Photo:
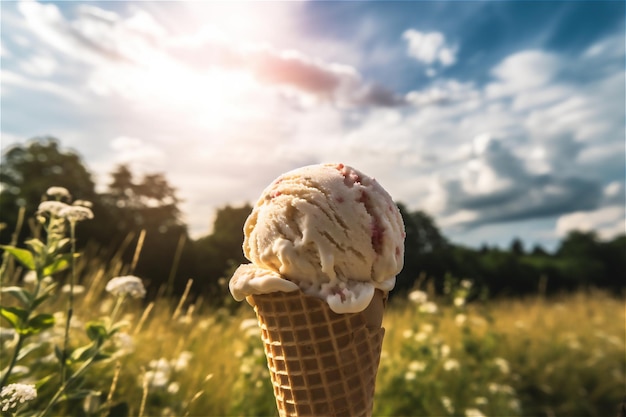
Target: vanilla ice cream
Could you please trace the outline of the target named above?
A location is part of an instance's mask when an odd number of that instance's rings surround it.
[[[405,231],[400,212],[390,196],[376,180],[351,167],[340,164],[323,164],[303,167],[283,174],[265,189],[244,226],[244,255],[253,263],[239,266],[230,282],[230,291],[238,302],[251,295],[301,290],[306,294],[324,299],[335,313],[350,313],[362,311],[368,306],[377,288],[386,293],[395,286],[395,277],[403,267]]]

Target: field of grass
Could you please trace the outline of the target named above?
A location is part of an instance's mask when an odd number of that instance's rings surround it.
[[[624,300],[594,291],[565,295],[548,300],[538,297],[516,300],[495,300],[458,306],[444,298],[425,303],[395,298],[387,310],[384,325],[387,330],[377,383],[374,415],[393,416],[483,415],[488,416],[614,416],[625,389]],[[78,383],[87,396],[60,403],[54,410],[69,415],[107,415],[109,406],[121,414],[152,416],[229,416],[276,415],[272,391],[253,311],[248,305],[235,306],[234,302],[220,309],[209,308],[200,298],[194,304],[170,302],[162,298],[145,306],[141,300],[129,300],[122,313],[127,325],[110,341],[112,357],[97,363]],[[67,295],[59,292],[47,307],[56,312],[56,326],[30,338],[34,350],[19,361],[11,382],[36,381],[50,374],[58,373],[58,366],[53,359],[53,346],[61,344],[64,322],[63,313]],[[109,275],[102,267],[92,281],[84,282],[87,291],[76,295],[71,339],[78,345],[83,341],[85,323],[108,315],[113,300],[103,289]],[[45,383],[39,390],[38,399],[30,404],[31,410],[41,408],[57,387]],[[15,338],[3,337],[1,357],[4,367],[14,346]]]
[[[29,244],[31,252],[8,249],[2,265],[2,319],[0,331],[0,362],[2,370],[1,415],[70,416],[271,416],[277,413],[260,336],[252,307],[232,301],[224,279],[222,308],[197,294],[186,294],[174,301],[161,296],[149,304],[141,298],[141,291],[123,293],[109,285],[115,277],[132,274],[132,267],[115,260],[106,264],[85,256],[77,261],[66,253],[71,239],[64,239],[65,230],[50,218],[46,240]],[[386,330],[376,388],[374,416],[577,416],[615,416],[626,388],[625,299],[593,290],[547,298],[539,296],[520,299],[487,299],[481,296],[468,303],[467,295],[475,294],[469,282],[449,280],[444,295],[436,297],[427,288],[391,298],[383,324]],[[8,384],[25,384],[37,389],[37,397],[19,403],[8,389]],[[15,392],[26,388],[12,385]]]

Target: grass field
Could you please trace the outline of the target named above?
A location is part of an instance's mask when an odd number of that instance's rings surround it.
[[[277,413],[260,336],[252,308],[244,303],[238,305],[228,294],[227,280],[223,278],[223,300],[207,300],[200,294],[185,294],[175,301],[161,296],[148,303],[141,298],[145,293],[141,279],[131,276],[133,267],[116,260],[104,264],[95,257],[84,256],[77,260],[72,239],[66,238],[66,219],[73,239],[73,220],[89,212],[49,204],[50,216],[44,223],[47,233],[45,240],[31,239],[28,250],[6,246],[1,270],[2,284],[0,343],[1,376],[0,411],[3,415],[62,416],[273,416]],[[390,300],[383,323],[386,331],[377,381],[374,416],[547,416],[616,416],[626,388],[625,299],[591,289],[548,298],[540,296],[514,299],[489,299],[473,289],[468,281],[451,279],[444,286],[446,294],[435,297],[428,282],[405,296],[395,296]],[[61,208],[78,217],[62,217],[51,210]]]
[[[514,300],[506,299],[457,305],[447,298],[416,302],[395,297],[387,309],[384,325],[387,330],[377,383],[374,414],[382,416],[452,415],[473,416],[615,416],[625,385],[624,300],[591,290],[548,299],[537,297]],[[277,415],[258,330],[252,309],[246,305],[236,306],[231,302],[221,309],[210,308],[199,298],[195,304],[170,302],[163,298],[144,306],[141,300],[129,300],[124,307],[122,318],[127,324],[109,341],[111,358],[96,363],[80,380],[80,389],[89,393],[56,405],[56,412],[74,416],[81,409],[85,415],[107,415],[108,406],[128,415],[161,416],[228,416]],[[61,343],[65,320],[63,314],[67,294],[59,292],[47,307],[56,312],[56,325],[29,339],[34,350],[19,361],[10,382],[35,381],[58,372],[52,347]],[[112,297],[102,290],[108,278],[105,269],[98,269],[85,283],[86,291],[75,296],[75,308],[71,332],[73,343],[79,345],[86,340],[82,326],[107,315],[112,307]],[[57,387],[52,384],[45,384],[39,388],[39,398],[22,411],[41,408]],[[6,364],[16,339],[3,337],[2,364]]]

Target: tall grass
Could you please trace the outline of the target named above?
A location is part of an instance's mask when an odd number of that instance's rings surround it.
[[[474,291],[468,282],[451,280],[443,297],[415,290],[406,298],[395,297],[388,306],[384,322],[386,332],[377,383],[374,416],[615,416],[625,390],[624,299],[593,290],[547,298],[540,296],[517,299],[479,299],[466,305],[467,296]],[[119,312],[120,329],[101,345],[106,355],[92,365],[51,409],[51,415],[93,416],[234,416],[277,415],[262,345],[252,309],[244,303],[236,305],[224,286],[222,308],[201,296],[173,300],[162,296],[150,302],[128,298]],[[69,293],[61,291],[62,285],[76,279],[73,300],[68,353],[90,342],[83,329],[110,316],[116,299],[104,289],[113,277],[132,273],[132,265],[123,265],[119,258],[105,265],[94,256],[81,256],[72,270],[53,275],[59,286],[36,312],[48,312],[55,317],[54,324],[29,338],[29,351],[18,359],[6,383],[34,384],[39,392],[36,399],[7,410],[4,414],[39,415],[59,388],[48,381],[59,380],[58,354],[54,346],[63,346]],[[0,360],[5,370],[16,347],[17,335],[2,321]],[[4,264],[2,287],[34,285],[23,282],[26,271],[13,262]],[[13,302],[3,295],[2,307],[11,306]],[[69,376],[77,364],[68,362]]]

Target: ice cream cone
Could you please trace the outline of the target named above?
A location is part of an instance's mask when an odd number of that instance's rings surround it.
[[[372,412],[376,378],[384,333],[381,324],[385,301],[383,292],[377,290],[371,304],[363,311],[358,313],[338,314],[333,312],[324,300],[306,295],[300,291],[280,292],[250,296],[249,300],[253,305],[258,318],[278,410],[281,417],[310,416],[343,416],[352,417],[371,416]]]

